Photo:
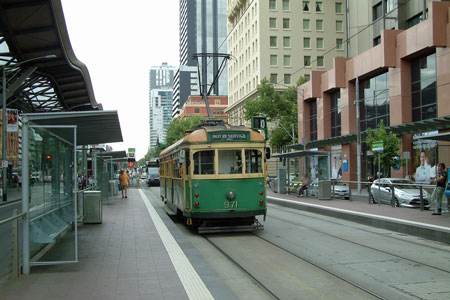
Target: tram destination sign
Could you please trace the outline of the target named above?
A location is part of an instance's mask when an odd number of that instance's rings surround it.
[[[233,131],[220,131],[216,132],[209,132],[208,135],[208,142],[248,142],[249,140],[249,132]]]

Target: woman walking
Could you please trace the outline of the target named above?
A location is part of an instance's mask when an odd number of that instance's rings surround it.
[[[127,198],[127,191],[129,183],[129,179],[127,175],[125,174],[123,170],[121,170],[120,173],[119,177],[119,181],[121,186],[122,198]]]

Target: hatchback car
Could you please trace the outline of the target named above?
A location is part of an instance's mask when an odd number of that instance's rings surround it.
[[[336,198],[340,198],[349,199],[350,194],[349,191],[349,187],[344,183],[341,181],[337,180],[335,181],[334,182],[334,194]],[[333,186],[330,188],[332,189],[331,191],[333,194]]]
[[[392,196],[392,184],[394,187],[394,192],[395,206],[398,206],[416,208],[420,207],[420,187],[414,184],[411,180],[398,178],[382,178],[374,181],[371,187],[371,195],[373,203],[386,203],[390,204]],[[425,209],[429,209],[430,205],[429,206],[430,195],[424,188],[422,194]]]

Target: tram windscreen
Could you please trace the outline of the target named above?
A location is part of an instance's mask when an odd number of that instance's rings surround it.
[[[242,174],[242,154],[241,150],[220,150],[218,151],[219,159],[219,174]]]
[[[194,159],[194,174],[198,175],[199,174],[214,174],[214,155],[215,151],[207,150],[209,151],[201,151],[194,153],[193,157]]]
[[[258,150],[247,150],[245,151],[246,165],[246,173],[262,173],[262,152]]]

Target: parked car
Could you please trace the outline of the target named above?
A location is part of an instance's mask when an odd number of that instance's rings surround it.
[[[411,180],[398,178],[382,178],[374,181],[370,188],[371,192],[372,201],[375,203],[385,203],[390,204],[392,196],[392,190],[391,186],[394,185],[394,190],[395,206],[400,206],[407,207],[416,208],[420,207],[420,187],[414,184]],[[423,188],[423,194],[424,208],[429,209],[430,205],[429,203],[430,197],[429,193]]]
[[[349,189],[349,187],[343,182],[339,180],[335,180],[334,183],[334,194],[336,198],[340,198],[349,199],[350,194]],[[333,194],[333,186],[331,186],[331,191]]]

